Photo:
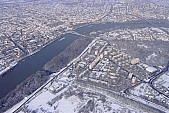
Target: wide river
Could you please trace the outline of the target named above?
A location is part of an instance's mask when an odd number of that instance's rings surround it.
[[[66,38],[65,39],[60,41],[57,40],[47,46],[40,51],[33,55],[29,58],[24,61],[19,62],[19,66],[18,64],[12,71],[8,73],[2,78],[0,78],[0,98],[4,97],[6,94],[12,90],[19,84],[32,74],[36,73],[38,70],[42,70],[43,66],[50,60],[55,56],[62,52],[65,49],[75,40],[79,37],[77,35],[67,34],[66,34],[62,36]],[[136,22],[124,23],[113,23],[99,24],[89,25],[76,29],[75,31],[82,34],[87,34],[90,32],[94,31],[105,30],[111,28],[139,28],[150,27],[154,26],[144,21],[134,21]],[[157,25],[161,27],[169,27],[169,26],[168,22],[159,21],[159,19],[156,24]]]
[[[4,96],[13,89],[19,84],[32,74],[36,73],[36,71],[41,70],[45,64],[46,63],[50,60],[55,56],[62,52],[65,48],[69,46],[74,40],[78,38],[78,36],[70,34],[66,34],[64,35],[65,39],[60,41],[58,40],[55,41],[44,48],[40,50],[40,51],[33,55],[29,58],[28,58],[24,61],[19,62],[19,65],[15,67],[12,71],[8,73],[2,78],[0,78],[0,98],[2,98]]]

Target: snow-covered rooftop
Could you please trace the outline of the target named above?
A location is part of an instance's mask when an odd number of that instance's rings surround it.
[[[154,67],[147,67],[146,70],[147,71],[151,73],[155,72],[156,71],[158,70]]]

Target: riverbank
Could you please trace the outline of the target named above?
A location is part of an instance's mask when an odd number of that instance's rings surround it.
[[[13,90],[7,94],[4,98],[0,99],[0,103],[1,103],[0,107],[0,111],[3,112],[10,108],[32,93],[42,85],[49,79],[49,75],[50,73],[46,71],[39,71],[34,74],[30,76],[24,81],[20,84]]]
[[[0,99],[0,103],[1,103],[0,107],[0,111],[4,112],[5,111],[13,106],[32,93],[36,90],[42,85],[50,78],[49,76],[52,72],[45,70],[41,70],[43,71],[39,71],[34,74],[33,74],[30,76],[24,81],[20,84],[13,90],[7,94],[4,98]],[[86,38],[82,38],[82,37],[77,39],[73,42],[61,53],[57,56],[53,58],[55,59],[54,61],[56,62],[51,63],[49,60],[48,64],[50,64],[50,66],[57,62],[60,62],[59,59],[56,60],[55,58],[61,58],[62,55],[65,55],[65,57],[62,57],[68,59],[61,63],[60,66],[56,69],[59,70],[64,67],[72,60],[78,56],[88,45],[92,40],[93,39]],[[74,54],[69,54],[72,53]]]
[[[5,77],[5,73],[6,75],[9,71],[10,73],[10,69],[11,70],[17,66],[20,62],[27,59],[28,58],[29,58],[33,55],[41,51],[41,50],[49,45],[54,42],[58,40],[58,41],[63,38],[62,37],[63,34],[60,35],[56,37],[59,37],[52,40],[48,43],[45,45],[41,47],[35,51],[17,60],[13,62],[7,67],[4,69],[0,71],[0,77],[1,79],[4,75]]]
[[[45,70],[52,72],[56,72],[60,69],[64,67],[71,61],[79,55],[88,45],[92,40],[93,39],[88,38],[84,38],[80,37],[79,39],[75,40],[75,42],[73,43],[67,48],[62,53],[55,57],[50,61],[45,64],[44,69]]]
[[[12,62],[9,66],[4,69],[5,70],[0,71],[0,78],[2,78],[4,74],[8,73],[8,72],[16,66],[17,66],[18,62],[17,61],[13,61],[15,62]]]
[[[53,43],[56,41],[61,41],[65,39],[66,38],[62,36],[68,33],[64,32],[58,36],[56,36],[56,38],[52,40],[48,43],[35,51],[17,60],[11,63],[10,66],[9,66],[4,69],[0,71],[0,78],[2,78],[4,76],[19,64],[20,62],[29,58],[33,55],[39,52],[44,48]],[[92,25],[92,23],[86,23],[88,24],[84,24],[75,26],[74,27],[72,30],[72,31],[85,27]]]

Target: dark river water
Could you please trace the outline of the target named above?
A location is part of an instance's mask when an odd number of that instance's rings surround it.
[[[17,66],[10,72],[6,74],[5,75],[3,78],[0,78],[0,98],[4,97],[6,94],[12,90],[19,84],[32,74],[36,73],[36,71],[41,70],[45,64],[47,62],[60,53],[69,46],[72,42],[78,38],[78,35],[66,34],[62,36],[66,38],[65,39],[61,41],[55,40],[57,41],[55,41],[32,56],[28,59],[24,61],[21,61],[18,66]],[[152,27],[153,25],[145,21],[135,21],[133,22],[119,23],[115,23],[97,24],[89,25],[76,29],[75,31],[81,34],[87,34],[90,32],[94,31],[105,30],[111,28],[128,28],[132,29],[137,28]],[[169,27],[169,26],[168,22],[159,20],[155,20],[155,25],[157,25],[161,27]]]
[[[65,36],[64,34],[65,39],[60,41],[57,40],[52,43],[46,47],[42,49],[40,51],[33,55],[29,58],[28,58],[24,61],[19,62],[19,65],[15,67],[12,71],[6,74],[5,75],[3,78],[0,78],[0,98],[4,97],[5,95],[13,89],[19,84],[32,74],[36,73],[36,71],[41,70],[45,64],[47,62],[52,59],[52,58],[60,53],[70,45],[74,40],[78,38],[78,36],[70,34],[66,34]]]

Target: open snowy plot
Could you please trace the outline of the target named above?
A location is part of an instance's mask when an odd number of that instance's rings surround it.
[[[96,101],[97,105],[95,109],[96,113],[101,113],[99,112],[104,113],[111,113],[117,111],[115,112],[119,112],[124,108],[122,106],[117,103],[116,103],[112,100],[110,98],[108,99],[107,97],[106,102],[98,101],[97,99],[97,103]]]
[[[137,96],[142,96],[140,97],[144,96],[149,97],[153,96],[154,97],[158,95],[159,93],[151,88],[149,85],[150,84],[144,83],[143,83],[139,84],[139,85],[135,87],[130,90],[130,93]]]
[[[48,102],[54,98],[55,97],[57,96],[53,94],[48,91],[46,91],[42,93],[35,98],[29,103],[26,105],[24,105],[28,107],[26,108],[31,111],[35,111],[37,113],[41,113],[43,111],[47,112],[52,111],[53,111],[53,108],[46,103]]]
[[[25,111],[33,112],[38,113],[44,112],[47,113],[52,113],[56,111],[56,109],[55,109],[58,104],[56,100],[61,97],[62,93],[66,91],[68,89],[66,88],[65,88],[59,92],[55,94],[50,91],[48,90],[50,89],[43,89],[42,93],[41,93],[38,95],[32,100],[27,104],[24,107]],[[53,83],[53,85],[57,85],[59,83]],[[52,105],[48,103],[51,103],[52,101]]]
[[[61,96],[60,100],[56,101],[51,107],[48,103],[49,101],[56,97],[56,95],[52,94],[48,91],[45,92],[41,94],[30,102],[30,103],[25,106],[27,109],[29,111],[37,113],[43,113],[41,112],[50,113],[77,113],[79,109],[80,105],[82,105],[82,102],[75,96],[74,95],[66,99],[64,96]]]
[[[118,102],[114,100],[99,93],[93,92],[90,90],[86,89],[82,89],[78,87],[77,88],[71,87],[67,87],[55,94],[51,93],[52,92],[46,89],[36,97],[23,107],[24,108],[23,112],[26,113],[26,112],[39,113],[79,113],[83,112],[94,113],[92,112],[99,113],[111,113],[115,112],[116,113],[121,112],[125,112],[138,113],[137,110],[135,110],[131,108],[129,108]],[[53,104],[48,104],[51,102]]]
[[[72,96],[68,98],[67,99],[63,97],[62,99],[57,102],[58,106],[56,107],[56,111],[58,111],[58,113],[77,113],[79,109],[80,105],[82,105],[82,103],[79,98],[75,96]]]
[[[148,87],[148,84],[147,84],[141,83],[143,84],[140,84],[132,89],[131,88],[130,93],[134,95],[141,96],[146,95],[146,87]]]
[[[160,78],[156,80],[158,81],[153,82],[156,84],[161,85],[168,89],[169,91],[169,72],[167,73],[166,73],[159,77]]]

